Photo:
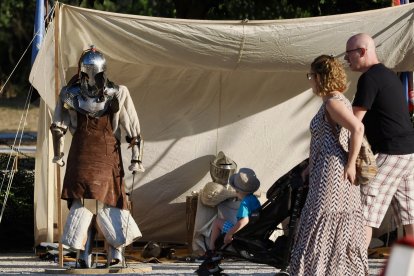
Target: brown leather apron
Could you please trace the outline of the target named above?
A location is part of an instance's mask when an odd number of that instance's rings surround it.
[[[77,128],[73,137],[68,157],[61,198],[66,200],[71,199],[95,199],[108,205],[124,209],[127,209],[127,201],[125,193],[124,174],[120,152],[120,143],[114,136],[111,122],[112,116],[108,113],[98,118],[94,118],[77,112]]]

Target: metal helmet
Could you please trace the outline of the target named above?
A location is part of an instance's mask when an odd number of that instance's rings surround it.
[[[89,49],[85,50],[81,56],[79,62],[79,77],[81,81],[81,89],[83,93],[90,97],[94,97],[99,95],[99,91],[102,90],[106,82],[106,77],[104,72],[106,71],[106,60],[102,53],[97,50],[94,45],[91,45]]]
[[[219,183],[225,185],[228,183],[230,176],[234,174],[237,168],[237,164],[234,161],[227,157],[225,155],[221,150],[216,157],[210,164],[210,174],[214,182]]]

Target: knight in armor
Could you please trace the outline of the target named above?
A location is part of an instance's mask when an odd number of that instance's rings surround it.
[[[145,171],[141,161],[142,155],[142,141],[140,133],[140,126],[137,113],[127,87],[115,84],[108,79],[105,73],[106,69],[106,58],[92,45],[91,47],[83,52],[79,60],[78,72],[61,91],[56,106],[51,130],[54,144],[54,155],[53,162],[61,166],[65,165],[63,158],[63,141],[65,133],[69,130],[73,136],[69,151],[61,198],[67,201],[70,210],[62,238],[63,243],[80,251],[78,260],[81,267],[91,267],[91,250],[97,224],[109,245],[108,252],[108,265],[123,261],[123,253],[121,249],[128,242],[132,242],[125,230],[123,215],[129,218],[135,223],[129,213],[127,196],[125,191],[124,174],[120,148],[121,136],[125,136],[132,153],[131,163],[128,168],[132,173]],[[94,199],[104,206],[94,217],[83,205],[84,199]],[[114,241],[110,230],[123,233],[125,236],[123,240]],[[114,214],[119,214],[120,219],[114,219]],[[121,129],[126,132],[121,134]]]

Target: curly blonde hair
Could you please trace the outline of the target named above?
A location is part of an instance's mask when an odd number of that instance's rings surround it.
[[[311,69],[313,73],[319,74],[319,80],[316,80],[317,90],[313,92],[319,96],[326,96],[334,91],[338,91],[342,93],[346,90],[347,86],[347,80],[345,71],[343,66],[341,62],[337,59],[332,56],[325,55],[321,55],[314,60],[311,65]]]

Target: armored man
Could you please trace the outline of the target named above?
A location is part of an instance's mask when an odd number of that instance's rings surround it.
[[[121,128],[132,151],[131,163],[128,168],[132,173],[145,171],[141,163],[142,151],[142,144],[138,117],[127,87],[115,84],[107,79],[106,72],[106,58],[92,45],[91,47],[82,53],[78,65],[78,72],[61,91],[57,103],[52,124],[50,128],[53,136],[54,152],[53,162],[61,166],[65,165],[62,151],[64,134],[69,130],[73,136],[68,157],[61,198],[67,201],[70,211],[64,229],[62,243],[80,251],[78,260],[80,267],[88,268],[92,266],[91,249],[97,227],[101,231],[108,245],[108,265],[123,262],[123,248],[136,238],[141,236],[138,227],[128,210],[128,201],[125,190],[124,175],[120,146]],[[91,199],[96,200],[96,216],[84,206],[84,201]]]

